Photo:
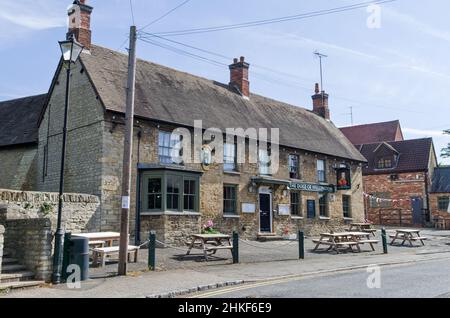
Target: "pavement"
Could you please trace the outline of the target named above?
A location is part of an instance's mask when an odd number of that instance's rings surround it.
[[[337,255],[333,253],[325,252],[315,253],[311,251],[313,245],[309,237],[306,241],[306,252],[304,260],[298,260],[298,246],[296,242],[240,242],[240,264],[232,264],[229,251],[219,251],[217,259],[206,263],[199,254],[182,260],[183,249],[157,249],[158,270],[153,272],[146,271],[146,257],[144,253],[139,256],[141,261],[136,264],[130,264],[130,274],[126,277],[110,276],[117,271],[117,264],[110,264],[104,269],[91,269],[91,280],[82,283],[81,289],[70,289],[66,285],[52,286],[15,291],[10,292],[2,297],[34,297],[75,298],[82,297],[92,298],[103,297],[112,298],[119,297],[123,298],[132,297],[172,297],[189,294],[195,292],[220,288],[226,286],[265,281],[283,278],[317,276],[366,268],[371,265],[415,264],[432,260],[450,260],[450,231],[444,231],[424,230],[422,235],[430,237],[425,246],[410,247],[404,246],[389,246],[389,254],[383,254],[381,243],[373,253],[368,246],[364,248],[362,253],[346,253]]]

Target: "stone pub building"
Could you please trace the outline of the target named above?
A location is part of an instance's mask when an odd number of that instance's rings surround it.
[[[345,222],[364,221],[364,208],[362,168],[366,160],[330,119],[327,94],[316,85],[312,111],[251,93],[249,78],[250,64],[242,57],[230,64],[230,83],[220,83],[139,59],[137,67],[131,210],[131,231],[138,241],[145,238],[149,230],[156,230],[158,239],[169,243],[182,244],[189,235],[201,231],[202,224],[211,219],[218,230],[227,233],[237,229],[243,237],[252,239],[267,235],[295,234],[300,229],[314,233],[342,226]],[[65,179],[65,192],[94,194],[100,198],[100,209],[94,225],[98,231],[118,230],[120,223],[122,166],[127,68],[128,56],[91,43],[90,17],[93,9],[84,1],[75,1],[69,12],[70,27],[68,35],[73,34],[86,47],[73,71]],[[223,156],[223,163],[179,163],[170,155],[177,151],[171,132],[177,128],[185,128],[195,139],[194,122],[201,120],[204,129],[213,127],[225,132],[227,128],[279,129],[279,143],[258,151],[257,161],[251,164],[247,150],[244,164],[237,161],[238,138],[223,144],[223,151],[211,148],[211,156]],[[61,136],[63,119],[65,72],[61,63],[55,73],[39,122],[36,191],[57,191],[60,162]],[[279,170],[272,172],[271,149],[279,148]],[[245,137],[246,150],[253,140]],[[190,145],[194,140],[182,140]],[[202,146],[207,149],[207,140]]]

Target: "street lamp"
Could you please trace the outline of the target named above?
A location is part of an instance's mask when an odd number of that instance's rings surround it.
[[[57,226],[55,236],[55,240],[53,264],[53,275],[52,280],[54,284],[59,284],[61,281],[62,268],[63,242],[64,231],[61,226],[62,220],[63,195],[64,189],[64,172],[65,166],[66,144],[67,137],[68,115],[69,104],[70,82],[72,63],[76,63],[83,49],[82,45],[76,41],[75,37],[72,37],[65,41],[60,41],[59,44],[61,49],[63,62],[67,69],[66,78],[65,108],[64,111],[64,122],[62,140],[61,165],[60,172],[59,199],[58,203]]]

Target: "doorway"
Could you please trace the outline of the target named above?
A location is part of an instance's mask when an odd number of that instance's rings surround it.
[[[260,193],[259,196],[259,201],[260,211],[259,215],[260,221],[260,233],[272,233],[272,197],[271,193]]]

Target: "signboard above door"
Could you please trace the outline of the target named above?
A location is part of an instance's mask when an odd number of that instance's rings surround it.
[[[291,190],[295,190],[311,192],[334,193],[336,188],[332,185],[313,184],[311,183],[299,183],[293,182],[289,184],[289,189]]]

